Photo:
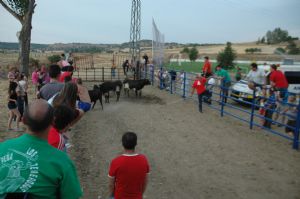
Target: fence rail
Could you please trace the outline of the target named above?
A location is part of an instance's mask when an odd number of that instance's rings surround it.
[[[205,103],[210,108],[219,112],[221,117],[229,116],[238,120],[246,123],[249,125],[249,129],[253,129],[254,126],[261,128],[261,130],[281,137],[288,140],[293,141],[293,149],[299,149],[300,110],[300,100],[298,95],[297,103],[290,103],[276,101],[277,105],[277,108],[264,108],[266,111],[271,111],[268,116],[259,114],[259,109],[260,111],[263,107],[256,101],[261,99],[270,100],[270,98],[256,98],[256,91],[253,91],[252,96],[252,100],[248,101],[243,101],[231,95],[232,91],[231,87],[227,88],[221,84],[216,84],[212,85],[207,85],[210,94],[211,104]],[[142,69],[141,73],[141,77],[150,79],[151,83],[161,89],[165,89],[172,94],[179,95],[183,98],[187,98],[187,97],[191,91],[191,86],[195,78],[196,74],[183,71],[174,71],[176,75],[175,77],[166,71],[164,72],[162,68],[156,68],[150,64],[149,66]],[[123,68],[116,68],[115,70],[108,66],[104,67],[92,69],[88,68],[77,70],[74,75],[81,78],[85,81],[98,81],[102,82],[112,80],[122,80],[126,77],[123,72]],[[278,107],[294,107],[297,111],[294,124],[288,124],[284,121],[280,122],[274,119],[272,115],[279,115],[279,117],[286,117],[290,120],[291,116],[278,109]],[[266,121],[273,124],[272,128],[266,127],[262,125],[262,121]],[[293,135],[289,135],[284,132],[284,128],[287,128],[291,131],[293,131]],[[195,94],[192,98],[192,100],[199,101]],[[276,125],[281,126],[281,127],[274,126]]]
[[[203,103],[212,109],[220,112],[220,116],[222,117],[226,115],[234,118],[238,120],[249,124],[249,129],[251,129],[255,126],[266,132],[276,135],[288,140],[293,141],[293,149],[299,149],[300,110],[300,97],[289,92],[289,96],[296,96],[296,101],[292,103],[276,100],[277,107],[270,108],[261,106],[258,102],[258,100],[270,100],[270,97],[256,97],[256,91],[253,91],[252,96],[255,96],[249,102],[241,100],[230,95],[233,92],[231,87],[227,88],[222,84],[207,85],[213,87],[210,89],[211,99],[211,104]],[[160,89],[164,89],[173,94],[179,95],[185,99],[191,91],[191,86],[195,78],[196,74],[183,71],[180,72],[175,70],[177,76],[172,78],[170,71],[161,72],[162,68],[158,69],[156,68],[144,73],[144,78],[148,78],[152,80],[152,84],[158,85]],[[296,109],[296,117],[288,114],[279,109],[279,107],[287,109]],[[270,112],[269,116],[260,114],[258,112],[263,109]],[[273,125],[271,128],[267,127],[262,124],[263,121],[267,121]],[[287,127],[289,131],[293,131],[293,135],[289,135],[284,132]],[[285,122],[286,118],[290,121],[295,121],[292,125]],[[195,94],[192,98],[196,101],[199,101]],[[281,117],[285,118],[280,122],[277,120]],[[278,115],[275,120],[273,116],[274,116]]]

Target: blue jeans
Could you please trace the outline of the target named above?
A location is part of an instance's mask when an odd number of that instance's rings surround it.
[[[280,93],[280,98],[284,99],[283,100],[282,99],[283,103],[287,103],[288,97],[288,89],[286,88],[278,88],[278,90]]]
[[[24,97],[21,97],[21,96],[17,98],[17,103],[18,109],[21,115],[22,118],[24,111]]]

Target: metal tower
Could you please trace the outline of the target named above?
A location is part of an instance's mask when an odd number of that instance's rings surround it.
[[[140,61],[140,45],[141,25],[141,4],[140,0],[132,0],[131,17],[130,36],[130,55],[131,53],[133,67],[135,67],[137,71],[136,75],[137,74],[139,74],[139,64],[137,64],[137,61]]]

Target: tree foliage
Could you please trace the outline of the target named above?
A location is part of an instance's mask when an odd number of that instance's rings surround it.
[[[286,51],[284,48],[279,47],[275,49],[274,53],[277,54],[281,55],[287,52]]]
[[[272,31],[267,31],[266,36],[265,34],[267,44],[277,44],[281,42],[286,42],[298,39],[299,38],[294,38],[290,36],[289,35],[288,31],[287,30],[283,30],[280,28],[276,28]]]
[[[60,55],[51,55],[53,56],[48,56],[48,59],[51,64],[59,62],[61,58]]]
[[[259,48],[249,48],[245,49],[245,52],[248,53],[252,54],[261,52],[261,49]]]
[[[4,4],[5,2],[7,6],[8,5],[11,10],[19,16],[21,17],[25,16],[25,15],[28,10],[29,1],[27,0],[3,0]]]
[[[225,49],[221,51],[218,53],[217,60],[222,67],[226,69],[233,68],[234,66],[233,60],[234,61],[236,57],[236,53],[232,46],[230,42],[227,42]]]
[[[183,53],[189,54],[189,49],[190,48],[186,47],[180,52]]]
[[[0,0],[0,4],[13,16],[21,23],[22,27],[20,31],[17,34],[19,42],[20,52],[19,56],[20,66],[20,70],[23,72],[28,76],[29,74],[28,68],[29,64],[30,48],[31,38],[32,20],[32,16],[34,12],[35,6],[36,8],[35,0]]]
[[[189,58],[191,61],[195,61],[197,59],[198,55],[198,49],[197,51],[196,47],[194,47],[190,50],[189,51]]]

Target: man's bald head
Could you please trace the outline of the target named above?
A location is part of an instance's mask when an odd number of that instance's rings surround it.
[[[25,109],[23,123],[28,126],[29,130],[35,133],[38,133],[43,131],[47,129],[51,124],[53,120],[53,109],[47,102],[47,101],[40,99],[34,101]]]

